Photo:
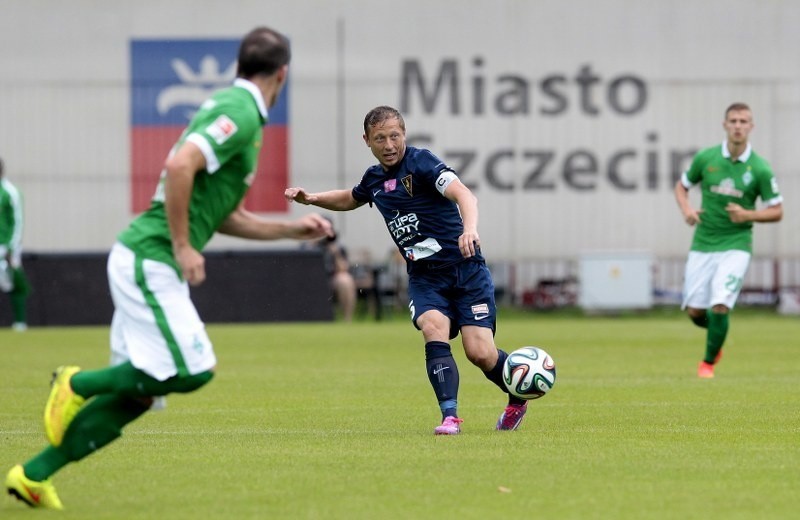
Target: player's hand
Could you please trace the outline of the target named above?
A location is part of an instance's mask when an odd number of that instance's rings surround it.
[[[206,276],[204,264],[205,262],[202,254],[189,245],[175,249],[174,255],[177,262],[181,270],[182,276],[190,285],[195,286],[199,285],[205,280]]]
[[[704,210],[691,209],[691,210],[684,214],[685,221],[688,225],[693,226],[701,222],[700,215]]]
[[[731,222],[736,223],[742,223],[747,222],[751,220],[750,215],[750,210],[747,210],[738,204],[729,201],[725,208],[729,215]]]
[[[459,248],[463,257],[465,258],[469,258],[475,255],[480,246],[480,237],[476,231],[465,230],[463,234],[459,236]]]
[[[301,239],[315,239],[325,237],[334,237],[334,232],[333,227],[330,221],[315,213],[311,213],[293,222],[293,225],[290,231],[290,238]]]
[[[294,187],[290,188],[287,188],[284,193],[285,198],[290,202],[297,202],[306,205],[311,204],[316,201],[316,197],[311,194],[307,193],[304,188],[298,187]]]

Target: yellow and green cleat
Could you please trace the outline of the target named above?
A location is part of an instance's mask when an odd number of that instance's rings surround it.
[[[27,478],[21,465],[15,465],[8,473],[6,479],[6,486],[8,493],[29,505],[29,507],[59,510],[64,510],[63,506],[56,492],[55,488],[49,479],[42,482],[33,481]]]
[[[73,391],[70,382],[71,377],[81,369],[76,366],[61,366],[54,371],[51,391],[45,407],[44,418],[45,432],[50,443],[55,447],[59,447],[63,439],[64,434],[75,416],[86,400]]]

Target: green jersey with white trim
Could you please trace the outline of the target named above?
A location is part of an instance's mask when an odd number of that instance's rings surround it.
[[[22,196],[18,189],[9,181],[4,178],[0,180],[0,244],[6,252],[11,251],[17,251],[20,247],[23,221],[22,218]],[[1,259],[5,255],[0,255]]]
[[[768,162],[754,152],[749,144],[743,154],[733,161],[727,148],[727,143],[709,148],[697,152],[688,171],[683,174],[682,184],[687,188],[700,183],[702,194],[702,212],[694,234],[691,251],[716,252],[731,250],[742,250],[752,253],[752,222],[732,223],[725,208],[728,203],[736,203],[746,209],[753,210],[759,197],[767,205],[780,204],[782,200],[776,180]]]
[[[200,252],[224,221],[240,205],[256,175],[258,155],[262,144],[262,126],[267,122],[267,110],[262,96],[256,85],[239,77],[232,86],[216,93],[203,103],[171,151],[171,155],[187,140],[199,147],[206,160],[206,168],[195,175],[189,206],[189,230],[191,246]],[[140,256],[169,264],[181,273],[173,254],[171,239],[164,203],[164,184],[166,172],[162,171],[161,178],[149,209],[132,221],[128,228],[118,235],[118,240]]]

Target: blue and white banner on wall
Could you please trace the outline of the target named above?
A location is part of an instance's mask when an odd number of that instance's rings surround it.
[[[133,39],[130,44],[131,60],[131,203],[133,212],[140,212],[148,207],[168,152],[202,102],[217,90],[229,86],[235,78],[239,39]],[[265,129],[258,174],[245,203],[249,210],[260,212],[286,212],[287,207],[282,190],[288,185],[289,129],[287,85],[275,106],[269,110],[269,124]]]

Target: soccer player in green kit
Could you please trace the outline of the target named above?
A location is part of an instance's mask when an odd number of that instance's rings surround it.
[[[220,91],[203,103],[169,156],[150,208],[136,219],[119,236],[108,258],[108,277],[115,310],[111,326],[111,367],[97,370],[82,370],[73,366],[58,368],[45,409],[45,429],[50,445],[25,463],[11,468],[6,479],[7,491],[31,506],[52,509],[64,508],[49,477],[71,462],[76,462],[120,437],[123,427],[163,401],[163,395],[195,391],[212,379],[216,359],[213,348],[189,295],[189,285],[201,284],[206,277],[202,250],[215,232],[251,239],[270,240],[283,238],[310,239],[332,235],[331,223],[315,213],[296,220],[267,220],[245,211],[242,202],[256,172],[258,152],[262,143],[262,127],[268,120],[268,107],[272,107],[285,83],[290,59],[289,41],[273,29],[258,27],[246,35],[239,46],[237,77],[232,87]]]
[[[22,196],[20,192],[4,175],[4,162],[0,158],[0,291],[8,293],[10,299],[13,318],[12,328],[17,331],[23,331],[27,329],[27,300],[30,290],[30,286],[22,264],[22,249],[23,213]]]
[[[686,223],[696,228],[686,264],[682,308],[686,309],[691,320],[700,327],[707,329],[705,356],[698,366],[698,377],[703,378],[714,378],[714,365],[720,360],[723,346],[729,327],[729,314],[739,294],[752,255],[752,228],[754,222],[777,222],[783,217],[782,200],[776,180],[769,164],[754,152],[749,142],[749,135],[754,126],[751,109],[745,103],[734,103],[727,108],[723,124],[727,137],[722,144],[702,150],[696,154],[690,167],[676,184],[674,191],[677,202]],[[702,191],[702,205],[700,210],[691,207],[688,194],[689,189],[698,184]],[[764,208],[756,209],[756,199],[761,198]]]

